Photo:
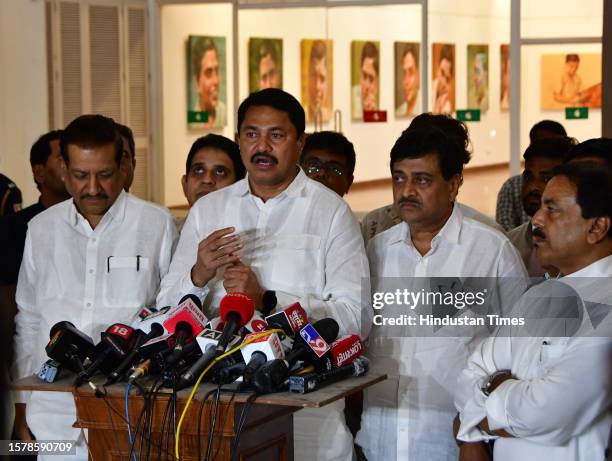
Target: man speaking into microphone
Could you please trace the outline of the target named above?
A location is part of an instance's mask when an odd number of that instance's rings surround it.
[[[332,316],[340,325],[340,334],[357,333],[367,335],[371,321],[370,309],[361,305],[362,280],[368,281],[365,288],[369,293],[369,271],[359,227],[346,203],[332,191],[307,177],[297,164],[304,141],[305,111],[294,97],[280,89],[266,89],[252,94],[241,103],[238,112],[238,128],[241,156],[248,173],[246,178],[228,187],[209,194],[198,201],[190,211],[168,273],[162,281],[158,305],[171,304],[188,292],[204,299],[204,310],[209,319],[217,315],[220,299],[228,292],[243,292],[254,300],[257,309],[267,312],[298,302],[305,308],[311,322]],[[343,421],[340,408],[333,405],[331,409],[300,411],[295,418],[295,452],[298,459],[351,459],[352,441]]]
[[[16,294],[17,305],[14,378],[21,378],[37,372],[46,359],[45,350],[51,327],[59,321],[68,320],[97,343],[100,333],[115,322],[129,323],[141,307],[154,305],[160,281],[169,268],[172,249],[177,236],[173,219],[166,209],[139,199],[123,191],[125,171],[122,165],[122,141],[112,119],[99,115],[83,115],[72,121],[63,132],[60,141],[63,163],[63,180],[72,198],[47,209],[30,220]],[[30,430],[38,440],[78,439],[81,430],[71,427],[77,417],[72,395],[58,392],[33,392],[22,397],[16,409],[15,433],[23,440],[30,440]],[[73,461],[87,460],[87,450],[84,440],[79,437],[76,456],[68,457]],[[52,456],[56,461],[62,457]]]

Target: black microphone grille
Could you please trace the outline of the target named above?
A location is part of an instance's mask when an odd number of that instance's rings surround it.
[[[337,338],[339,331],[339,326],[336,320],[332,318],[324,318],[313,323],[312,325],[321,336],[327,343],[331,343]]]
[[[179,304],[181,304],[186,301],[186,300],[191,299],[194,304],[200,309],[202,309],[202,303],[200,299],[200,298],[193,294],[187,294],[180,299]]]

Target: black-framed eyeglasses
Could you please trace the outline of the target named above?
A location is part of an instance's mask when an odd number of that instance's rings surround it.
[[[317,159],[312,159],[307,161],[305,165],[305,169],[308,174],[315,174],[324,169],[336,177],[340,177],[346,175],[345,171],[341,166],[334,162],[323,162]]]

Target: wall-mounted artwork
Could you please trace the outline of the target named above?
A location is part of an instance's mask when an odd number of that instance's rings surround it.
[[[380,42],[376,41],[351,41],[351,107],[352,119],[357,120],[363,120],[363,110],[379,110],[380,63]]]
[[[502,112],[509,111],[510,105],[510,50],[508,44],[502,44],[500,47],[500,109]]]
[[[189,126],[194,128],[219,129],[227,125],[226,75],[226,39],[222,37],[200,36],[189,36],[188,41],[188,120]]]
[[[283,84],[283,54],[282,56],[283,44],[282,39],[264,38],[250,38],[249,43],[249,93],[268,88],[282,88]]]
[[[443,113],[452,113],[455,109],[455,44],[449,44],[433,43],[432,48],[432,112],[436,114]]]
[[[301,43],[301,102],[306,112],[307,122],[312,123],[316,120],[323,122],[329,121],[332,115],[333,99],[333,44],[332,40],[304,39]]]
[[[541,55],[541,85],[540,89],[541,99],[541,110],[563,109],[569,107],[585,106],[595,108],[601,108],[601,53],[568,53],[566,54]]]
[[[480,109],[483,113],[489,110],[489,49],[488,45],[467,45],[467,94],[468,108],[473,109]]]
[[[394,90],[395,112],[396,118],[404,118],[413,116],[421,111],[420,94],[420,44],[408,42],[394,42],[395,84]]]

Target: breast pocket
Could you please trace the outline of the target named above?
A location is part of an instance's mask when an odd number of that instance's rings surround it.
[[[105,304],[110,307],[141,307],[146,305],[147,301],[152,301],[156,287],[152,285],[152,271],[150,259],[142,256],[110,256],[107,261],[107,265],[105,273],[103,291]]]
[[[542,344],[540,350],[540,358],[539,365],[540,369],[544,372],[548,371],[557,364],[562,357],[567,347],[563,344]]]
[[[271,250],[272,257],[269,261],[272,285],[270,289],[278,289],[290,292],[299,291],[303,292],[314,289],[322,278],[322,271],[319,258],[321,242],[321,237],[315,235],[301,234],[299,235],[285,235],[274,238]]]

